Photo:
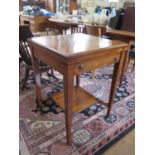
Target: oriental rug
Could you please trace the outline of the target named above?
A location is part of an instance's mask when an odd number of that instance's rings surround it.
[[[34,111],[36,104],[35,104],[33,88],[34,84],[33,75],[30,76],[27,85],[28,89],[24,91],[20,91],[20,95],[19,116],[20,117],[19,124],[20,133],[19,134],[20,154],[23,155],[94,155],[92,154],[98,155],[102,153],[115,141],[123,134],[129,130],[134,126],[134,122],[135,114],[134,110],[135,106],[134,95],[134,76],[131,72],[127,72],[124,77],[122,85],[120,88],[117,88],[115,99],[110,117],[106,118],[105,117],[107,111],[106,107],[99,103],[94,103],[94,105],[90,107],[79,113],[73,113],[72,129],[73,145],[68,147],[66,144],[65,116],[65,114],[63,110],[51,99],[49,99],[45,102],[41,112],[39,111]],[[88,91],[95,96],[104,101],[108,102],[109,93],[111,82],[112,72],[113,66],[102,68],[96,70],[96,78],[92,80],[92,73],[88,72],[82,75],[80,80],[80,84],[84,89]],[[43,93],[45,97],[59,91],[63,91],[63,80],[61,75],[55,71],[55,73],[60,80],[56,80],[46,74],[46,73],[42,75],[42,81],[44,86],[47,86],[43,89]]]

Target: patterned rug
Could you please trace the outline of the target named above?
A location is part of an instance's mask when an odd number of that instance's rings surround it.
[[[33,89],[34,84],[33,72],[29,79],[27,83],[28,89],[20,92],[20,99],[19,114],[20,118],[19,123],[20,132],[19,136],[20,144],[20,154],[23,155],[85,155],[100,154],[105,151],[107,146],[112,143],[117,139],[124,133],[134,126],[134,118],[135,114],[134,110],[135,106],[134,97],[134,75],[129,72],[127,72],[124,77],[122,85],[117,91],[115,98],[115,102],[113,106],[111,114],[109,118],[105,118],[107,108],[100,103],[96,103],[92,106],[81,112],[73,114],[72,128],[73,142],[73,146],[67,146],[66,143],[65,118],[65,113],[54,101],[50,99],[45,102],[41,112],[39,111],[33,111],[35,108],[35,103]],[[88,72],[82,75],[80,81],[80,85],[86,90],[98,98],[108,103],[109,92],[111,83],[112,72],[113,66],[102,68],[96,70],[96,78],[92,80],[92,73]],[[43,91],[44,96],[46,97],[56,92],[63,90],[63,79],[61,75],[55,71],[55,75],[60,79],[57,81],[48,74],[43,72],[42,76],[42,82],[45,87]],[[22,71],[20,75],[22,76]]]

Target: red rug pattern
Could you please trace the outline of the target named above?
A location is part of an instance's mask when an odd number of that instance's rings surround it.
[[[45,104],[43,115],[40,115],[40,112],[32,112],[36,105],[34,100],[34,96],[33,89],[31,88],[27,90],[20,93],[20,109],[19,114],[20,118],[19,122],[20,134],[20,154],[23,155],[91,155],[95,153],[102,148],[108,144],[134,124],[134,118],[135,114],[134,110],[135,106],[134,95],[134,76],[129,72],[127,72],[124,79],[124,83],[122,87],[118,88],[115,99],[111,114],[109,118],[104,118],[108,109],[99,103],[95,104],[81,113],[75,113],[73,116],[72,134],[73,138],[73,146],[67,146],[66,143],[65,116],[65,114],[62,109],[50,101]],[[109,95],[109,91],[111,82],[111,73],[112,67],[108,67],[104,69],[98,69],[96,79],[92,80],[90,77],[90,73],[81,76],[81,86],[95,96],[106,101],[107,101]],[[63,89],[63,81],[60,80],[58,83],[54,82],[49,84],[48,90],[57,91]]]

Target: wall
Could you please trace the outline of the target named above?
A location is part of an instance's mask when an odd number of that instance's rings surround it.
[[[109,6],[108,1],[109,0],[78,0],[81,1],[81,7],[83,8],[87,8],[88,12],[94,12],[96,6],[99,5],[103,7],[108,6]],[[119,0],[119,1],[116,6],[118,8],[122,8],[125,1],[132,1],[132,2],[136,0]]]
[[[119,2],[117,6],[118,8],[122,8],[125,1],[135,2],[135,0],[119,0]]]
[[[106,4],[106,0],[82,0],[81,3],[81,7],[83,8],[85,8],[89,11],[87,12],[94,12],[96,6],[98,5],[102,6],[106,6],[107,2]]]

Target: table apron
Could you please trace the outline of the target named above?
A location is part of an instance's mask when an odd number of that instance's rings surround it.
[[[79,75],[85,72],[90,71],[97,68],[103,67],[114,64],[114,63],[118,63],[120,61],[121,51],[119,50],[114,51],[116,52],[110,51],[106,52],[101,55],[99,55],[93,56],[93,57],[86,60],[82,60],[75,64],[74,67],[74,73],[75,75]]]
[[[45,49],[33,46],[33,49],[34,57],[38,59],[44,63],[50,66],[61,73],[64,74],[66,69],[66,66],[62,59],[57,57],[57,56],[52,54],[52,53],[51,51],[51,55],[47,53]]]
[[[92,56],[88,55],[89,56],[84,56],[81,60],[79,57],[79,60],[71,63],[72,64],[65,62],[65,60],[60,58],[60,57],[56,55],[51,52],[51,54],[50,55],[47,51],[47,49],[40,48],[36,46],[33,46],[33,49],[34,57],[40,60],[50,66],[64,75],[66,72],[67,65],[68,66],[73,66],[70,68],[72,68],[70,72],[73,75],[79,75],[86,72],[100,67],[104,67],[112,64],[117,63],[120,61],[121,51],[123,50],[118,49],[114,49],[110,51],[105,52],[101,52],[99,55],[98,53]]]

